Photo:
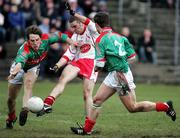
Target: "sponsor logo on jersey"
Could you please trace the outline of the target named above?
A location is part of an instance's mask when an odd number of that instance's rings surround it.
[[[80,49],[81,53],[85,53],[89,51],[91,47],[89,44],[85,44],[81,46]]]

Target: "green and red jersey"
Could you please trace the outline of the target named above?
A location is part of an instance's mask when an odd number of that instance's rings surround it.
[[[47,34],[42,34],[41,38],[42,40],[42,42],[38,50],[36,52],[27,41],[20,47],[17,53],[17,55],[15,59],[15,63],[21,63],[23,69],[26,70],[30,68],[39,64],[47,55],[48,50],[50,49],[50,45],[59,41],[61,41],[60,40],[65,42],[68,36],[67,35],[60,32],[59,31],[57,35],[50,36]]]
[[[115,71],[120,71],[125,73],[127,72],[129,67],[129,63],[127,62],[127,58],[131,58],[135,56],[136,55],[135,51],[132,46],[126,38],[112,31],[112,29],[108,27],[104,28],[102,33],[100,35],[96,40],[96,59],[99,60],[106,60],[105,67],[104,67],[108,72]]]

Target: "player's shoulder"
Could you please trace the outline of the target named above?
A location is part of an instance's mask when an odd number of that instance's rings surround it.
[[[103,37],[104,39],[107,34],[108,36],[108,32],[104,32],[100,33],[101,34],[97,37],[96,42],[97,43],[98,43],[103,40]]]
[[[30,52],[30,47],[27,41],[25,41],[21,46],[18,51],[21,53],[29,54]]]

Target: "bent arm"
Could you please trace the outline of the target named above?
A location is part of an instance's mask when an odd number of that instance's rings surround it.
[[[79,19],[82,23],[85,23],[87,19],[88,18],[84,16],[77,13],[75,13],[74,16]]]

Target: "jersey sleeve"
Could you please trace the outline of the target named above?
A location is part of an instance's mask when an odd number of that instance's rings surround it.
[[[134,49],[132,45],[130,43],[127,38],[124,37],[124,39],[125,51],[127,52],[127,56],[128,60],[130,58],[135,58],[136,54]]]
[[[29,53],[27,49],[26,48],[26,47],[21,46],[19,50],[18,51],[17,55],[15,59],[15,63],[18,64],[16,63],[21,63],[22,69],[24,67],[29,55]]]
[[[93,34],[95,34],[93,33],[98,34],[96,27],[94,22],[93,22],[88,18],[87,18],[84,24],[87,25],[88,28],[91,33]]]
[[[66,34],[60,32],[56,32],[48,39],[49,43],[50,44],[51,44],[55,43],[59,41],[66,42],[66,41],[68,37]]]

